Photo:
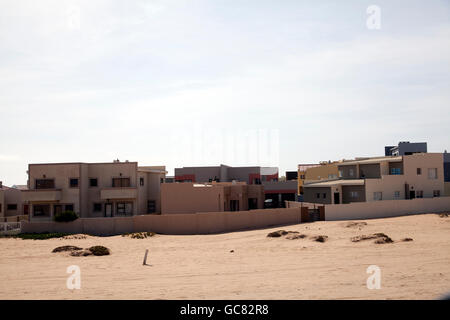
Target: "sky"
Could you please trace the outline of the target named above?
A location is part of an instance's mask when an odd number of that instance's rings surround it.
[[[26,184],[27,163],[69,162],[109,162],[114,159],[136,161],[143,165],[166,165],[169,175],[173,175],[173,167],[220,164],[278,166],[282,176],[285,170],[296,170],[298,164],[384,154],[384,145],[395,145],[400,141],[428,142],[429,153],[450,150],[450,2],[433,0],[341,1],[190,0],[136,1],[0,0],[0,179],[5,185]],[[372,5],[378,6],[377,14],[367,8]]]

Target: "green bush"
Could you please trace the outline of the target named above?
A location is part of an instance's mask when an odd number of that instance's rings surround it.
[[[65,212],[58,213],[54,215],[54,221],[59,222],[69,222],[78,219],[78,217],[76,213],[72,211],[63,211]]]
[[[52,233],[47,232],[43,233],[21,233],[17,235],[8,236],[14,238],[19,238],[25,240],[44,240],[54,238],[61,238],[68,235],[65,233]]]
[[[103,246],[94,246],[87,249],[95,256],[99,256],[108,255],[110,254],[110,250],[107,248]]]

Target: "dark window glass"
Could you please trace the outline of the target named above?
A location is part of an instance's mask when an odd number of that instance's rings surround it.
[[[70,186],[71,188],[75,188],[78,187],[78,178],[71,178],[70,181]]]
[[[421,168],[417,168],[417,175],[421,175]]]
[[[156,202],[153,200],[149,200],[147,204],[147,213],[152,213],[156,212]]]
[[[50,216],[50,205],[33,205],[33,215],[36,216]]]
[[[90,181],[90,187],[97,187],[98,185],[98,179],[96,178],[91,178]]]
[[[140,177],[140,186],[144,186],[144,178],[142,177]]]
[[[17,204],[8,204],[7,206],[7,210],[17,210]]]
[[[113,178],[113,187],[130,187],[130,178]]]
[[[100,203],[94,203],[93,206],[93,211],[96,212],[101,212],[102,210],[102,204]]]
[[[36,179],[35,182],[35,188],[38,189],[53,189],[55,188],[54,181],[53,179]]]
[[[326,197],[326,193],[323,193],[323,197],[325,200]]]
[[[66,204],[65,207],[65,211],[73,211],[74,206],[72,205],[74,204]]]

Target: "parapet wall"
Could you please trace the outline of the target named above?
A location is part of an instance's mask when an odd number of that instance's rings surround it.
[[[75,221],[66,223],[48,222],[22,222],[22,228],[21,232],[26,233],[59,232],[74,234],[81,233],[95,235],[116,235],[125,233],[136,232],[151,231],[162,234],[184,235],[191,234],[208,234],[238,231],[301,223],[301,208],[281,208],[279,209],[264,209],[234,212],[211,212],[188,214],[146,215],[140,215],[129,217],[97,218],[80,218]]]
[[[404,200],[387,200],[364,202],[357,202],[346,204],[325,204],[325,220],[331,221],[336,220],[353,220],[362,219],[383,218],[415,214],[449,212],[450,210],[450,197],[437,197],[433,198],[427,198]],[[302,203],[287,201],[287,207],[301,207]],[[303,206],[310,207],[311,209],[311,203],[308,204],[304,203]]]

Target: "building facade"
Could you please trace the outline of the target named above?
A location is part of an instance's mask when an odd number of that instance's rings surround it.
[[[339,178],[334,180],[308,183],[304,185],[306,202],[333,204],[369,201],[405,199],[438,197],[444,195],[444,176],[443,153],[416,153],[411,155],[359,159],[354,161],[346,161],[338,164],[338,170]]]
[[[25,205],[25,208],[22,201],[22,194],[20,190],[15,188],[11,188],[3,185],[3,184],[0,180],[0,222],[4,218],[26,214],[27,214],[28,209]]]
[[[166,183],[161,185],[161,214],[168,214],[186,213],[209,212],[238,211],[257,209],[262,209],[264,205],[264,194],[262,185],[249,185],[244,182],[237,182],[231,183],[223,182],[201,183]]]
[[[139,214],[156,213],[160,210],[160,184],[164,181],[165,173],[165,167],[138,167],[138,162],[123,162],[115,161],[111,163],[64,163],[30,164],[28,168],[28,190],[22,190],[23,202],[29,206],[31,220],[36,219],[51,219],[56,213],[69,210],[75,212],[81,217],[100,217],[127,216]]]
[[[218,166],[202,167],[191,167],[175,168],[175,182],[189,182],[206,183],[214,181],[219,182],[230,182],[234,181],[241,182],[245,182],[248,184],[260,184],[264,181],[278,181],[278,167],[262,167],[258,166],[250,167],[234,167],[223,165]]]
[[[403,141],[405,142],[399,142],[397,146],[385,146],[385,156],[397,156],[410,155],[416,153],[427,153],[427,143],[425,142],[416,142],[412,143],[408,141]]]

